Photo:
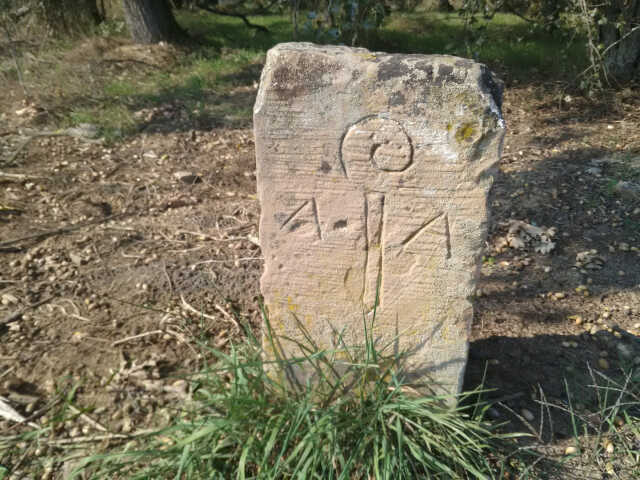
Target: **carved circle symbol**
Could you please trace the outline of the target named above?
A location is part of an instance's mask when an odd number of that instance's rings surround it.
[[[384,171],[397,172],[405,170],[412,162],[412,147],[410,139],[400,124],[393,120],[377,117],[368,117],[359,121],[350,127],[344,138],[342,146],[342,157],[347,164],[360,161],[370,161],[374,167]]]

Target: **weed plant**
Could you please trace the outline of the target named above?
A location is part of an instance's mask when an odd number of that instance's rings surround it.
[[[177,412],[174,424],[119,452],[87,458],[78,471],[89,468],[95,478],[284,479],[397,479],[438,478],[455,479],[499,477],[499,445],[507,438],[482,420],[483,406],[477,403],[465,405],[463,397],[455,408],[450,397],[419,393],[416,385],[407,383],[402,373],[403,354],[385,355],[387,348],[374,340],[368,328],[364,345],[348,346],[340,334],[337,348],[321,350],[307,334],[304,342],[296,342],[301,354],[296,359],[279,356],[269,361],[259,343],[248,330],[248,340],[225,353],[214,349],[209,351],[217,360],[192,379],[194,405]],[[303,383],[292,379],[291,370],[313,372],[313,380]],[[276,343],[266,319],[268,343],[278,352]]]

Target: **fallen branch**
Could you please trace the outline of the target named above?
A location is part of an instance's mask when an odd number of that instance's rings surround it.
[[[90,226],[102,223],[111,220],[122,217],[125,214],[116,214],[99,219],[90,221],[75,225],[71,225],[57,229],[46,231],[36,234],[26,236],[0,243],[0,251],[19,243],[31,240],[42,240],[49,237],[71,232]]]

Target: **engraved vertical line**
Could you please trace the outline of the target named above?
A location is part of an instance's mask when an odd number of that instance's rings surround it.
[[[319,216],[317,201],[315,197],[313,197],[312,202],[313,211],[315,219],[317,225],[317,229],[318,235],[320,240],[322,240],[322,231]]]
[[[383,283],[384,275],[383,277],[384,257],[384,243],[386,220],[386,214],[385,203],[386,197],[382,194],[380,201],[381,214],[380,214],[379,237],[379,242],[380,248],[378,268],[378,277],[376,283],[376,299],[378,303],[378,307],[382,308],[383,300]]]
[[[365,252],[364,267],[363,278],[362,301],[366,307],[367,293],[368,271],[369,252],[370,248],[370,243],[368,225],[368,202],[367,195],[368,194],[364,193],[364,219],[363,226],[364,224],[365,244]]]
[[[450,229],[448,217],[448,214],[445,214],[444,219],[445,224],[446,246],[446,258],[449,259],[451,258],[451,244]]]

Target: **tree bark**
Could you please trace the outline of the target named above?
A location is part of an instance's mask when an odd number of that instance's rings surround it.
[[[442,12],[450,12],[454,11],[454,7],[450,4],[449,0],[439,0],[439,3],[438,10]]]
[[[87,33],[95,26],[101,23],[104,19],[100,12],[95,0],[44,0],[38,3],[39,10],[49,28],[56,34],[70,34],[83,32]]]
[[[186,33],[180,27],[177,23],[170,5],[167,0],[123,0],[125,19],[131,35],[134,42],[144,44],[156,43],[162,41],[170,42],[182,40],[186,37]]]
[[[640,0],[613,0],[605,10],[608,22],[600,27],[600,39],[604,47],[604,65],[608,75],[622,82],[630,80],[636,77],[640,78]],[[616,26],[616,22],[623,18],[623,27]]]

